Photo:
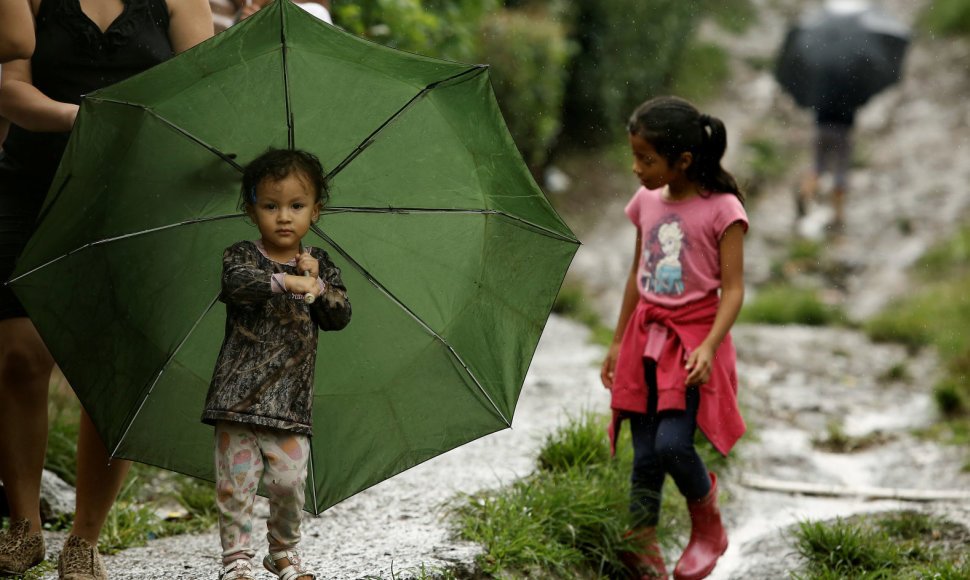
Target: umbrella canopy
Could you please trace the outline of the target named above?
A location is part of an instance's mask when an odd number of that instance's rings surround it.
[[[808,14],[788,30],[776,63],[775,76],[781,86],[793,96],[799,105],[816,109],[830,108],[853,110],[864,104],[870,98],[899,80],[904,56],[909,40],[909,30],[876,7],[864,2],[852,0],[830,1],[819,11]]]
[[[354,309],[348,328],[319,336],[314,403],[314,431],[306,510],[317,513],[359,491],[472,439],[509,427],[525,375],[554,300],[578,243],[534,182],[512,142],[490,87],[487,67],[443,61],[394,50],[350,35],[281,0],[227,31],[145,73],[86,96],[36,231],[21,257],[11,283],[113,455],[212,480],[212,429],[199,421],[224,329],[225,309],[218,302],[223,248],[260,235],[238,207],[241,166],[270,146],[303,148],[317,155],[330,171],[331,202],[303,243],[324,248],[341,269]]]

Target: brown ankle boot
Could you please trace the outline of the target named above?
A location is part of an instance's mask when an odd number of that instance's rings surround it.
[[[635,552],[620,552],[620,558],[629,570],[631,580],[669,580],[658,542],[655,527],[642,527],[626,532],[623,537],[634,539],[640,548]]]
[[[19,575],[45,560],[46,548],[42,532],[29,533],[30,525],[30,519],[25,518],[11,521],[9,529],[5,532],[0,532],[0,574],[9,575]]]
[[[709,493],[699,500],[687,501],[692,525],[690,540],[675,568],[674,580],[700,580],[708,576],[714,568],[719,557],[726,551],[728,544],[727,534],[722,524],[717,501],[717,477],[712,472],[710,476],[712,484]]]

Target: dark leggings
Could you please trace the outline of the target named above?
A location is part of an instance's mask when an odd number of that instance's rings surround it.
[[[658,525],[662,490],[666,475],[670,474],[683,496],[689,500],[699,499],[707,495],[711,487],[710,478],[705,465],[693,445],[700,394],[697,387],[687,388],[685,411],[656,412],[657,402],[656,365],[646,361],[645,373],[648,387],[648,406],[646,414],[634,414],[630,416],[631,432],[634,453],[633,468],[631,478],[631,496],[630,511],[635,527]]]

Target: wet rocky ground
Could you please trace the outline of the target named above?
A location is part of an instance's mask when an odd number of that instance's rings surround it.
[[[938,361],[932,351],[912,353],[897,345],[873,344],[857,331],[840,328],[736,325],[742,411],[752,430],[737,449],[735,465],[721,480],[731,545],[710,578],[717,580],[782,578],[798,565],[787,529],[799,521],[898,509],[919,509],[970,526],[970,499],[912,500],[899,497],[970,490],[966,450],[921,440],[911,433],[937,419],[931,393]],[[970,88],[970,42],[917,36],[907,59],[903,81],[862,109],[855,133],[859,160],[853,170],[845,234],[836,238],[826,237],[827,208],[823,198],[800,223],[795,221],[792,192],[809,159],[804,145],[812,136],[811,118],[780,93],[763,65],[780,41],[788,18],[810,2],[791,0],[758,0],[762,17],[741,38],[706,29],[706,35],[725,45],[731,54],[733,83],[707,111],[726,120],[730,139],[726,165],[741,176],[751,157],[739,143],[760,137],[777,144],[791,164],[785,176],[763,184],[748,205],[751,229],[746,241],[746,277],[752,297],[796,235],[825,242],[824,267],[803,273],[802,282],[816,285],[855,320],[865,319],[913,288],[906,271],[927,248],[951,233],[970,216],[970,110],[964,99]],[[360,494],[306,522],[306,558],[323,579],[403,577],[438,568],[452,569],[460,578],[473,575],[479,547],[454,539],[444,506],[454,495],[500,486],[529,473],[543,438],[583,409],[607,410],[608,399],[597,378],[603,348],[589,343],[589,330],[575,322],[552,316],[528,375],[511,430],[494,434],[428,462]],[[636,184],[631,176],[593,160],[571,165],[569,195],[592,195],[597,200],[566,216],[584,242],[569,275],[570,283],[582,283],[605,321],[615,321],[621,283],[631,261],[634,232],[621,211]],[[219,537],[212,533],[164,539],[105,558],[112,578],[217,578]],[[868,443],[857,451],[839,452],[812,444],[829,436],[834,428]],[[883,5],[910,23],[927,0],[887,0]],[[49,552],[55,554],[64,536],[51,533]],[[799,486],[801,492],[771,490],[780,483]]]

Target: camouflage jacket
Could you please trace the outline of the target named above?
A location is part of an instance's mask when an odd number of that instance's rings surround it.
[[[307,305],[300,297],[288,292],[276,293],[270,288],[273,273],[297,274],[295,265],[278,263],[263,255],[254,242],[244,241],[235,244],[224,251],[221,300],[225,303],[227,316],[224,339],[207,396],[202,421],[209,424],[224,420],[270,427],[308,435],[312,434],[312,403],[318,330],[340,330],[350,322],[351,306],[338,269],[323,250],[311,247],[310,252],[319,262],[320,277],[324,284],[324,291],[312,305]]]

